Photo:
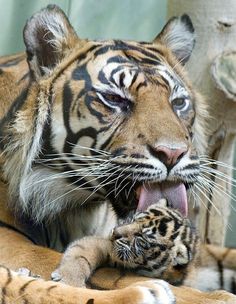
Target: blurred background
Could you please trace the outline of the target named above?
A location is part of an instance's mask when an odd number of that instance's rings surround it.
[[[0,0],[0,16],[2,27],[0,38],[0,55],[12,54],[24,50],[22,34],[23,28],[27,19],[35,12],[49,4],[53,3],[58,5],[64,10],[78,34],[81,38],[100,39],[107,39],[112,38],[127,39],[143,41],[151,41],[159,32],[165,24],[167,16],[167,0],[121,0],[117,1],[105,0],[48,0]],[[236,246],[236,236],[234,231],[236,230],[236,212],[232,210],[230,218],[229,227],[226,240],[226,245],[231,246]],[[236,202],[231,203],[236,207]]]
[[[22,30],[27,19],[35,12],[49,4],[57,4],[64,10],[78,34],[81,38],[100,39],[114,38],[140,40],[153,40],[166,21],[167,5],[167,0],[121,0],[117,1],[105,0],[48,0],[0,0],[1,9],[0,12],[0,18],[3,28],[0,37],[0,55],[3,55],[24,50],[24,46],[22,36]]]

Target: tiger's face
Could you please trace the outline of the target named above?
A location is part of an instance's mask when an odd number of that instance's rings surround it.
[[[199,162],[196,150],[193,144],[195,116],[198,101],[197,96],[185,77],[182,65],[189,59],[194,43],[194,32],[192,24],[188,16],[171,19],[154,41],[150,43],[113,40],[109,41],[95,41],[79,40],[65,16],[58,8],[50,7],[35,15],[27,24],[25,30],[25,38],[31,72],[37,80],[53,77],[51,118],[48,127],[50,131],[50,145],[44,145],[44,155],[60,155],[63,161],[57,169],[64,171],[67,181],[81,193],[86,191],[85,202],[98,198],[109,198],[119,216],[125,216],[131,210],[137,209],[143,211],[150,205],[165,197],[173,207],[179,209],[185,216],[187,212],[187,202],[186,187],[195,181],[199,172]],[[43,38],[47,41],[47,49],[41,50],[41,45],[35,45],[36,37],[41,43]],[[47,22],[41,24],[43,17]]]

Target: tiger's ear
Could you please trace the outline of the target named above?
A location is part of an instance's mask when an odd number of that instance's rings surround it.
[[[73,48],[78,41],[78,38],[68,19],[62,10],[57,5],[50,5],[48,6],[32,16],[27,22],[24,29],[23,35],[26,48],[28,62],[31,70],[36,78],[49,73],[66,55],[69,49]]]
[[[159,43],[164,44],[167,48],[171,50],[172,52],[183,66],[188,60],[191,54],[194,47],[195,41],[194,27],[190,18],[188,15],[185,14],[180,17],[174,17],[170,19],[161,32],[153,41],[155,43]]]

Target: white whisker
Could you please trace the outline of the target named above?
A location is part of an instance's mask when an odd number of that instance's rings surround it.
[[[221,215],[220,210],[215,206],[211,200],[206,194],[203,190],[205,190],[205,188],[201,186],[203,185],[201,184],[196,184],[194,185],[196,188],[206,199],[214,208],[219,215]]]
[[[221,185],[211,180],[209,180],[203,176],[200,176],[199,182],[203,182],[203,183],[207,184],[211,192],[215,191],[215,192],[223,197],[226,196],[232,200],[236,202],[236,195],[232,194],[231,192],[229,193],[224,190],[226,188]],[[231,208],[235,211],[236,211],[236,208],[230,203]]]
[[[194,191],[193,187],[191,190],[194,195],[197,196],[197,197],[201,203],[206,209],[209,213],[210,211],[208,207],[205,203],[200,196],[200,195],[197,194],[196,191]]]

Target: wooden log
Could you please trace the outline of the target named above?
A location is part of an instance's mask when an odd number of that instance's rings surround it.
[[[235,53],[236,47],[236,0],[227,0],[223,4],[221,0],[168,0],[168,17],[177,15],[188,14],[192,20],[196,33],[196,43],[194,51],[186,67],[191,80],[198,89],[205,97],[209,107],[208,134],[208,147],[206,153],[209,157],[232,166],[233,162],[234,149],[236,130],[236,105],[235,101],[236,73]],[[202,239],[208,242],[220,245],[224,245],[228,223],[228,219],[231,208],[231,200],[229,196],[232,190],[230,184],[232,175],[232,171],[228,166],[214,165],[212,169],[216,169],[221,172],[221,176],[210,175],[212,183],[216,182],[216,186],[213,189],[212,193],[206,192],[201,194],[200,223],[200,230]],[[229,194],[219,194],[224,192]]]

